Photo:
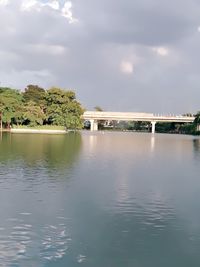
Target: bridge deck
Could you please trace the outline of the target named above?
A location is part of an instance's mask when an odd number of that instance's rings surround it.
[[[87,111],[83,114],[82,118],[86,120],[109,120],[128,121],[148,121],[153,122],[151,121],[160,122],[193,122],[195,118],[196,117],[191,117],[179,115],[155,115],[152,113],[145,113],[125,112],[109,112],[91,111]]]

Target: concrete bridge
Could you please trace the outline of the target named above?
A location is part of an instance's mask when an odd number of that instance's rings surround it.
[[[97,131],[98,129],[98,121],[100,120],[104,120],[129,121],[139,121],[150,122],[152,126],[152,133],[155,133],[155,126],[157,122],[173,122],[192,123],[196,117],[192,117],[180,115],[155,115],[152,113],[145,113],[125,112],[113,112],[93,111],[85,111],[82,117],[85,121],[86,120],[90,121],[90,127],[91,131]]]

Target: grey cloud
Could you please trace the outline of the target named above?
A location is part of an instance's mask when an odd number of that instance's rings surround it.
[[[181,113],[200,109],[198,101],[200,97],[198,71],[200,67],[199,53],[200,35],[196,30],[200,23],[200,4],[196,0],[186,1],[176,0],[171,3],[165,0],[123,0],[116,1],[74,0],[72,9],[74,16],[79,19],[79,23],[69,24],[66,18],[62,17],[59,12],[47,7],[38,12],[32,10],[28,12],[20,12],[19,7],[20,1],[13,1],[9,7],[0,9],[1,20],[0,29],[0,80],[1,84],[24,88],[28,83],[35,83],[45,87],[55,85],[75,89],[78,97],[85,107],[92,108],[96,105],[100,105],[107,110],[163,112]],[[120,71],[120,65],[122,61],[130,62],[133,66],[133,73],[125,74]],[[166,47],[169,51],[168,56],[160,56],[152,48],[160,46]]]
[[[199,20],[199,15],[195,10],[200,6],[194,2],[196,1],[182,1],[178,0],[171,3],[165,0],[158,1],[152,0],[149,1],[145,0],[135,1],[125,0],[113,1],[115,0],[105,1],[107,0],[98,1],[86,0],[83,5],[78,1],[76,0],[77,8],[77,12],[87,27],[96,38],[105,41],[124,43],[138,43],[146,45],[159,45],[168,43],[172,43],[183,38],[192,31],[192,25]]]

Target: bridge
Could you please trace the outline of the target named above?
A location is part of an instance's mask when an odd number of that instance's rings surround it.
[[[98,122],[99,120],[103,120],[107,121],[108,120],[113,121],[111,120],[122,121],[137,121],[150,122],[152,126],[152,133],[155,133],[155,126],[157,122],[173,122],[188,123],[192,123],[196,117],[192,117],[180,115],[155,115],[152,113],[145,113],[125,112],[114,112],[94,111],[85,111],[82,117],[85,121],[86,120],[90,121],[90,130],[93,131],[97,131],[98,129]]]

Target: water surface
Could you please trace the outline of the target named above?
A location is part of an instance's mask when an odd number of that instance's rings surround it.
[[[200,214],[199,210],[200,196],[200,139],[191,136],[130,133],[97,132],[97,133],[84,132],[75,134],[71,133],[63,135],[2,134],[0,142],[0,267],[60,267],[64,266],[75,267],[79,266],[96,267],[120,267],[124,266],[141,267],[169,266],[173,267],[200,266]]]

